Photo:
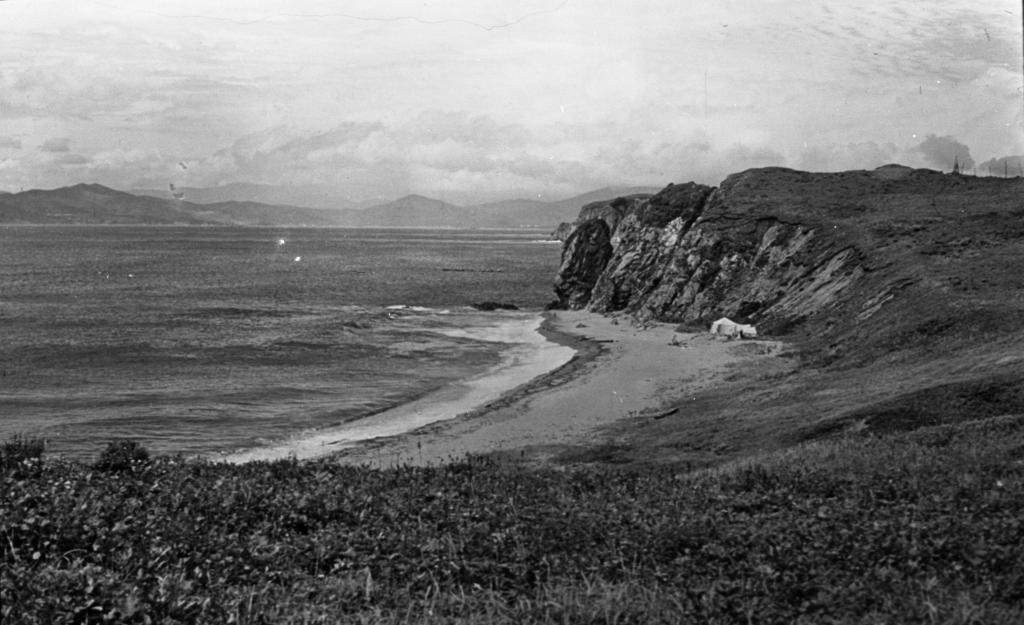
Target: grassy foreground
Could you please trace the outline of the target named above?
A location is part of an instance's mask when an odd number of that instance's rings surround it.
[[[106,465],[105,470],[62,462],[22,463],[4,468],[0,493],[3,623],[534,623],[1024,623],[1024,416],[1009,416],[894,435],[819,442],[689,475],[667,467],[630,471],[599,467],[565,470],[529,470],[478,459],[437,468],[360,469],[319,462],[284,461],[236,466],[141,457],[126,466]]]

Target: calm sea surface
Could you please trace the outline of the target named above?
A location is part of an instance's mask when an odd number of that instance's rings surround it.
[[[0,439],[23,433],[48,438],[48,454],[90,460],[113,438],[131,438],[157,453],[212,453],[270,445],[300,433],[353,421],[395,407],[495,366],[510,347],[507,328],[531,321],[549,299],[561,246],[544,241],[546,232],[269,228],[0,226]],[[476,312],[468,305],[485,299],[515,303],[526,312]]]

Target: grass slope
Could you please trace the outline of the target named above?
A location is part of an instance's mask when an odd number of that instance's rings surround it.
[[[836,302],[785,328],[760,327],[764,335],[786,341],[786,355],[737,366],[725,383],[685,398],[663,397],[661,403],[678,411],[663,419],[634,419],[607,429],[602,446],[563,450],[559,459],[566,463],[596,462],[632,463],[669,462],[708,467],[756,453],[783,449],[797,442],[836,436],[848,431],[893,432],[990,416],[1024,413],[1024,273],[1019,262],[1024,256],[1024,179],[978,178],[891,166],[876,170],[817,174],[774,168],[752,170],[730,177],[729,210],[734,217],[780,219],[824,232],[819,241],[837,251],[851,245],[857,248],[863,273]],[[757,341],[743,341],[735,349],[764,349]]]
[[[161,459],[99,469],[60,462],[17,463],[5,469],[0,496],[3,559],[1,615],[4,623],[124,622],[129,623],[565,623],[1020,623],[1024,617],[1024,416],[1006,416],[883,436],[854,436],[818,441],[694,473],[666,467],[633,471],[599,467],[529,470],[476,459],[437,468],[377,470],[287,461],[234,466]]]

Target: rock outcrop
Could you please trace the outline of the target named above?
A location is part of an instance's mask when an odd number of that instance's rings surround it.
[[[590,301],[592,292],[613,253],[610,230],[602,219],[589,219],[579,224],[574,228],[564,244],[560,269],[555,281],[555,291],[558,298],[558,305],[563,308],[577,309],[586,307]]]
[[[650,194],[635,194],[618,197],[609,201],[602,201],[590,203],[583,206],[575,223],[564,222],[560,224],[553,234],[553,238],[566,242],[578,224],[594,219],[599,219],[605,222],[610,232],[614,232],[618,226],[619,222],[628,214],[636,210],[647,200],[653,196]]]
[[[561,222],[551,234],[551,239],[561,241],[564,243],[568,238],[572,232],[575,226],[575,222]]]
[[[941,293],[919,256],[937,241],[952,238],[969,223],[980,233],[968,246],[1014,226],[1015,195],[1024,185],[1024,181],[966,177],[887,165],[874,171],[811,173],[781,168],[754,169],[729,176],[718,189],[694,183],[670,185],[649,199],[624,202],[617,207],[585,207],[566,241],[555,287],[560,306],[604,312],[622,312],[649,319],[704,324],[724,315],[776,333],[812,322],[827,330],[842,324],[843,331],[864,334],[864,326],[897,295],[913,298],[915,289],[937,300]]]
[[[830,228],[827,237],[820,236],[824,226],[811,212],[778,209],[779,197],[772,197],[767,191],[805,175],[788,169],[754,170],[728,177],[718,189],[694,183],[671,185],[646,201],[636,202],[613,216],[614,228],[607,217],[585,206],[575,231],[568,237],[555,289],[563,306],[604,312],[623,311],[645,317],[669,321],[704,322],[723,315],[747,321],[786,323],[812,314],[831,304],[863,271],[861,253],[838,232]]]
[[[658,394],[659,407],[677,413],[666,419],[626,419],[609,432],[607,440],[645,463],[658,458],[670,462],[719,460],[738,444],[758,453],[824,437],[888,433],[1022,413],[1024,396],[1024,178],[977,177],[890,165],[871,171],[812,173],[776,168],[750,170],[727,177],[717,189],[693,183],[672,186],[621,211],[584,209],[565,245],[556,290],[561,306],[680,323],[690,330],[707,330],[718,317],[756,324],[759,338],[785,338],[784,352],[737,365],[724,380],[704,379],[708,386],[684,397]],[[729,348],[750,354],[764,346],[747,343]]]

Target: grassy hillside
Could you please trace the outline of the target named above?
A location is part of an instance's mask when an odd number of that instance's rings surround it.
[[[570,470],[525,470],[477,458],[439,468],[378,470],[286,461],[236,466],[161,460],[98,469],[62,463],[24,463],[5,468],[0,506],[3,539],[2,614],[4,623],[116,622],[375,623],[1020,623],[1024,617],[1024,415],[932,427],[888,437],[860,436],[797,445],[791,449],[691,473],[676,465],[644,470],[618,470],[602,466]]]
[[[988,416],[1024,414],[1024,254],[1024,179],[978,178],[889,165],[876,170],[817,174],[777,168],[757,169],[730,176],[694,228],[720,237],[704,236],[703,259],[685,241],[668,253],[656,245],[648,254],[651,260],[631,260],[643,269],[667,253],[666,272],[689,262],[702,270],[720,263],[728,288],[716,292],[713,275],[690,280],[712,319],[725,314],[757,323],[764,337],[786,341],[783,355],[736,367],[724,384],[686,398],[663,398],[678,411],[662,419],[635,419],[608,429],[601,447],[557,450],[563,462],[611,461],[617,463],[683,462],[709,467],[752,454],[784,449],[795,443],[862,431],[888,433]],[[787,243],[763,235],[773,223],[784,223],[810,241],[800,254],[786,254]],[[620,257],[638,256],[658,232],[653,228],[636,237],[638,250],[622,249]],[[686,271],[658,275],[663,288],[686,282]],[[745,252],[751,258],[747,270],[730,269]],[[736,344],[735,350],[765,349],[755,341]],[[835,258],[845,258],[843,271],[828,269]],[[792,305],[770,304],[774,293]],[[767,296],[760,309],[753,305],[759,293]],[[706,323],[687,325],[687,329],[705,331]],[[645,288],[651,282],[626,276]],[[806,272],[792,269],[804,261]]]

